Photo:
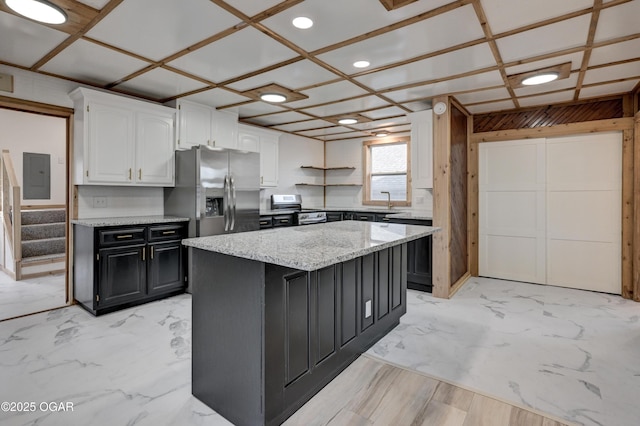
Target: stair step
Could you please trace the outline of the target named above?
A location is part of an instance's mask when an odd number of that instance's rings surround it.
[[[50,263],[65,262],[65,253],[59,253],[57,254],[53,254],[38,256],[34,256],[22,259],[22,266],[28,266],[35,263]]]
[[[40,239],[56,238],[65,237],[65,232],[66,224],[64,223],[48,223],[27,225],[23,225],[21,230],[22,240],[24,241],[28,241]]]
[[[43,209],[41,210],[25,210],[21,211],[21,217],[23,225],[39,224],[48,223],[64,223],[66,220],[66,214],[65,209]]]
[[[66,247],[66,237],[61,237],[59,238],[40,239],[29,241],[23,241],[22,246],[22,259],[31,257],[55,254],[61,254],[65,253]]]

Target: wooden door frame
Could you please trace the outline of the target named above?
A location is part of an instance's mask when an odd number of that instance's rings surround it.
[[[72,188],[71,176],[73,145],[73,124],[74,110],[70,108],[4,96],[0,96],[0,108],[11,110],[61,118],[66,119],[66,168],[65,175],[66,179],[65,192],[65,208],[66,212],[65,217],[66,240],[65,261],[65,302],[66,306],[71,305],[73,301],[71,268],[73,266],[71,261],[72,249],[71,241],[72,235],[72,230],[70,224],[70,216],[75,217],[75,212],[70,207],[75,205],[72,197],[74,192]]]
[[[622,238],[621,293],[624,298],[640,301],[640,115],[640,111],[635,118],[629,117],[557,125],[541,128],[506,130],[471,134],[470,149],[477,153],[469,157],[470,164],[469,169],[471,174],[477,174],[478,166],[478,159],[477,152],[479,143],[488,142],[497,142],[518,139],[523,139],[597,133],[616,131],[622,131]],[[472,241],[478,241],[479,235],[478,200],[478,179],[471,179],[470,193],[475,194],[476,198],[470,197],[470,208],[475,214],[470,215],[470,230]],[[473,276],[478,276],[478,245],[472,243],[470,256]],[[634,187],[639,189],[634,192]],[[634,245],[634,240],[639,242]]]

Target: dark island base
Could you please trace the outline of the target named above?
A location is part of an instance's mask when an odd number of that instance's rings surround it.
[[[236,425],[275,425],[283,422],[360,355],[397,325],[401,316],[406,312],[407,252],[406,243],[312,272],[302,271],[193,248],[193,347],[192,394]]]

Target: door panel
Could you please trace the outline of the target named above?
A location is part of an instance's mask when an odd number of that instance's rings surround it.
[[[306,273],[302,273],[296,276],[287,278],[285,285],[285,386],[291,383],[309,370],[310,317],[309,306],[309,287]]]
[[[48,200],[51,198],[50,193],[50,154],[31,153],[23,152],[23,199],[41,199]]]
[[[257,153],[246,153],[234,151],[230,151],[230,176],[233,181],[232,192],[235,203],[235,207],[234,211],[235,215],[231,232],[243,232],[259,229],[259,205],[260,201],[259,188],[260,155]]]

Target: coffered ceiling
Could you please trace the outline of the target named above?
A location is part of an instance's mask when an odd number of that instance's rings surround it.
[[[241,121],[322,140],[334,140],[368,136],[381,129],[400,135],[410,128],[405,114],[428,108],[434,95],[453,94],[472,114],[588,99],[631,92],[640,80],[640,0],[264,0],[51,0],[68,12],[70,22],[58,26],[41,24],[16,15],[0,0],[0,63],[162,103],[181,98],[237,112]],[[569,76],[546,85],[522,87],[510,76],[564,64]],[[257,100],[255,89],[274,84],[303,95],[278,105]],[[306,16],[315,21],[311,29],[301,30],[291,25],[293,17]],[[360,116],[359,124],[340,126],[336,120],[344,116]],[[371,62],[367,68],[355,68],[352,64],[360,59]]]

